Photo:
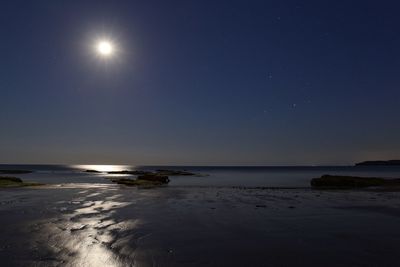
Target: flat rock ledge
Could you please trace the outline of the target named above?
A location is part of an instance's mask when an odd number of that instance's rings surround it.
[[[111,181],[118,184],[123,184],[129,186],[137,186],[148,187],[159,186],[168,184],[170,180],[169,180],[168,176],[156,174],[146,174],[144,175],[139,175],[136,179],[122,178],[112,178]]]
[[[350,176],[328,175],[323,175],[319,178],[315,178],[311,180],[311,186],[314,188],[355,188],[378,187],[400,187],[400,179],[392,179],[376,177],[364,177]]]
[[[0,177],[0,188],[17,187],[34,186],[43,185],[43,184],[32,182],[25,182],[19,178],[15,177]]]

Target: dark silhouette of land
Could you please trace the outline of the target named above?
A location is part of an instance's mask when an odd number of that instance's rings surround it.
[[[387,160],[385,161],[365,161],[358,163],[355,164],[355,166],[400,166],[400,160]]]

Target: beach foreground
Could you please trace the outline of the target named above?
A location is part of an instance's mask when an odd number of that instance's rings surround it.
[[[66,184],[32,188],[2,189],[0,197],[0,235],[2,239],[0,246],[1,266],[302,266],[398,266],[400,249],[400,194],[395,192],[349,191],[323,191],[307,189],[273,189],[218,187],[165,187],[149,189],[130,188],[114,184]]]

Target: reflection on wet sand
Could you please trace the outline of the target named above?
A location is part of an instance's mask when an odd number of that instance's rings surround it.
[[[40,230],[36,234],[36,240],[42,240],[46,245],[50,258],[45,257],[46,264],[57,263],[67,266],[128,266],[134,263],[134,254],[124,240],[127,241],[134,235],[136,226],[140,220],[129,220],[119,221],[112,216],[116,210],[132,204],[132,202],[121,201],[122,195],[118,194],[114,189],[107,189],[109,192],[100,192],[90,193],[86,190],[80,191],[75,198],[68,202],[58,202],[62,206],[59,208],[63,215],[59,218],[49,222],[44,222],[40,226]],[[110,190],[114,190],[115,194],[110,196]],[[66,208],[62,205],[67,203]],[[92,200],[95,196],[97,200]],[[123,240],[119,237],[125,237]]]
[[[398,226],[400,222],[400,195],[396,192],[378,192],[320,191],[299,189],[283,190],[267,190],[256,188],[156,188],[143,190],[110,184],[104,185],[67,184],[60,187],[52,186],[43,189],[7,190],[0,195],[0,235],[2,239],[0,246],[1,266],[134,266],[138,267],[157,266],[328,266],[397,266],[400,237]]]

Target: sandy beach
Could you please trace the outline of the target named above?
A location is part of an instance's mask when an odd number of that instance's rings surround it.
[[[75,183],[32,188],[1,189],[0,200],[1,245],[0,254],[2,266],[302,266],[398,266],[400,235],[400,195],[396,192],[349,191],[321,191],[309,189],[268,189],[221,187],[165,187],[149,189],[139,189],[113,184],[79,184]]]

